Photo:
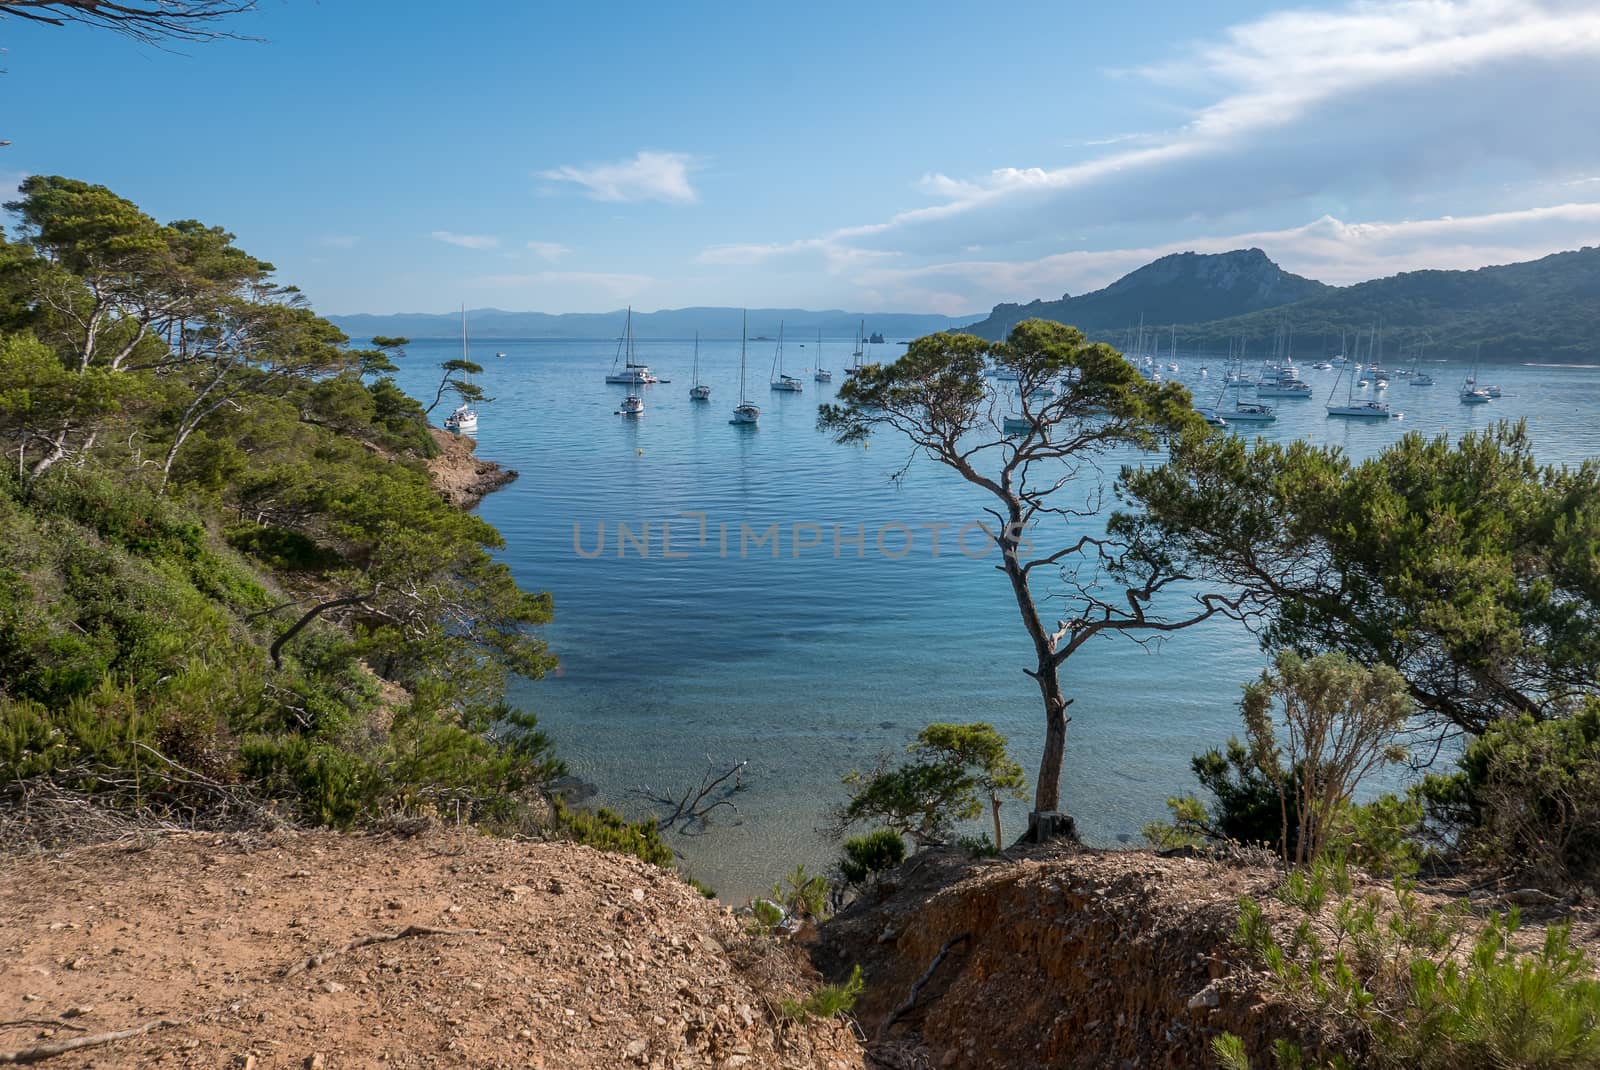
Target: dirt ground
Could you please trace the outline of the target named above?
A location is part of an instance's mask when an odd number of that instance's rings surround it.
[[[692,1067],[857,1070],[864,1060],[850,1025],[840,1021],[790,1022],[780,1012],[782,999],[803,995],[807,969],[791,951],[745,935],[739,919],[656,866],[571,845],[521,843],[438,829],[409,839],[324,833],[176,834],[27,858],[0,857],[0,1065],[18,1051],[170,1020],[142,1035],[48,1059],[50,1068],[144,1066],[266,1068],[277,1067]],[[339,950],[364,937],[401,933],[419,927],[411,936]]]
[[[1052,844],[1011,859],[970,860],[961,852],[929,851],[915,857],[892,876],[889,887],[854,904],[824,925],[812,956],[825,973],[837,978],[859,963],[868,986],[855,1012],[877,1066],[908,1070],[956,1067],[1007,1070],[1165,1067],[1216,1070],[1210,1042],[1224,1031],[1241,1036],[1258,1066],[1271,1066],[1271,1041],[1290,1036],[1312,1045],[1334,1036],[1338,1024],[1305,1017],[1278,999],[1262,968],[1234,939],[1242,895],[1259,901],[1283,940],[1303,916],[1273,897],[1283,875],[1265,854],[1245,852],[1250,857],[1160,857],[1148,851],[1106,851]],[[1530,892],[1490,895],[1462,884],[1434,883],[1417,894],[1438,909],[1469,897],[1478,916],[1520,905],[1527,923],[1516,941],[1525,952],[1540,946],[1548,922],[1572,921],[1574,941],[1600,964],[1600,915],[1591,903],[1548,903]],[[1390,896],[1387,882],[1362,880],[1356,892]]]

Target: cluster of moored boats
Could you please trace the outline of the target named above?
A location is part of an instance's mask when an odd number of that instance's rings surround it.
[[[1262,399],[1310,399],[1314,392],[1295,365],[1291,351],[1292,335],[1281,331],[1273,354],[1253,377],[1246,372],[1245,344],[1231,346],[1215,402],[1195,407],[1202,417],[1215,426],[1273,424],[1278,410]],[[1383,367],[1380,331],[1358,333],[1353,350],[1313,364],[1318,371],[1338,370],[1325,405],[1328,418],[1383,420],[1401,417],[1383,397],[1393,378],[1403,378],[1413,387],[1433,387],[1434,377],[1421,369],[1422,349],[1420,345],[1410,366],[1389,373]],[[636,358],[630,309],[606,383],[632,387],[615,413],[636,418],[647,410],[641,387],[667,383]],[[1163,361],[1159,344],[1141,328],[1129,359],[1154,383],[1181,372],[1174,328],[1169,357]],[[762,409],[747,396],[748,317],[741,329],[739,398],[729,423],[751,425],[758,424]],[[770,390],[782,393],[803,393],[804,380],[785,371],[784,330],[780,323],[770,378]],[[1470,405],[1484,404],[1502,396],[1499,386],[1478,382],[1476,358],[1459,391],[1460,402]],[[477,432],[479,415],[470,405],[459,405],[444,422],[445,429],[468,434]],[[695,339],[693,375],[688,397],[695,402],[710,402],[713,388],[701,380],[698,333]],[[867,335],[863,324],[857,334],[850,364],[843,369],[845,376],[857,374],[864,364]],[[1036,425],[1036,419],[1022,412],[1003,416],[1005,434],[1026,433]],[[823,365],[823,340],[819,330],[811,378],[818,383],[831,383],[834,374]],[[1029,399],[1053,397],[1055,388],[1044,384],[1031,389]],[[989,373],[998,381],[1015,380],[1015,375],[998,368]],[[467,355],[466,319],[463,309],[463,360]],[[1209,380],[1209,368],[1201,362],[1197,378]],[[1357,387],[1372,394],[1356,395]]]
[[[643,394],[637,388],[669,382],[656,376],[647,365],[636,360],[630,308],[611,371],[604,377],[607,383],[635,387],[624,398],[616,414],[631,417],[642,416],[646,410]],[[741,328],[740,381],[739,400],[732,412],[731,424],[754,425],[760,420],[761,410],[747,395],[748,332],[746,315]],[[770,386],[773,391],[784,393],[803,393],[804,380],[785,371],[784,330],[781,322],[773,359]],[[698,332],[695,338],[692,383],[688,393],[692,402],[710,402],[713,389],[700,378]],[[842,370],[847,376],[858,373],[865,362],[865,337],[864,322],[857,336],[851,363]],[[812,370],[812,379],[818,383],[830,383],[834,377],[832,371],[822,366],[823,335],[819,329],[815,359],[818,366]]]
[[[1364,336],[1358,334],[1353,351],[1314,363],[1315,370],[1338,370],[1324,405],[1328,418],[1386,420],[1403,416],[1384,399],[1392,379],[1402,378],[1412,387],[1435,387],[1435,378],[1421,368],[1423,346],[1418,346],[1410,366],[1391,372],[1383,368],[1381,341],[1377,329]],[[1290,352],[1291,338],[1285,331],[1279,337],[1273,357],[1264,363],[1255,378],[1246,373],[1243,343],[1230,353],[1228,367],[1215,403],[1196,409],[1213,425],[1274,423],[1277,410],[1260,399],[1311,399],[1314,388],[1302,378]],[[1463,404],[1481,404],[1502,396],[1499,386],[1478,383],[1476,360],[1458,392]],[[1160,374],[1155,361],[1148,355],[1142,359],[1148,376],[1159,382]],[[1254,401],[1236,395],[1232,407],[1223,403],[1228,393],[1254,390]],[[1207,378],[1207,368],[1202,364],[1199,377]],[[1372,394],[1357,396],[1357,389],[1370,390]],[[1169,361],[1167,367],[1176,372],[1178,364]],[[1338,391],[1341,384],[1346,388],[1342,397]]]

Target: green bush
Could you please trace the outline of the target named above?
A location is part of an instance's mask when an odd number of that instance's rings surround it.
[[[772,899],[780,905],[791,918],[821,919],[826,909],[829,890],[827,879],[820,875],[807,875],[804,865],[799,865],[784,881],[775,883],[772,892]]]
[[[885,828],[875,830],[864,835],[845,839],[843,846],[843,855],[838,864],[841,876],[847,884],[859,887],[875,881],[883,874],[901,864],[907,855],[903,836],[894,830]]]
[[[1191,767],[1202,788],[1210,794],[1212,802],[1208,807],[1192,796],[1170,799],[1167,804],[1173,815],[1173,828],[1189,837],[1267,846],[1281,852],[1282,813],[1276,783],[1261,770],[1243,744],[1231,737],[1223,750],[1213,749],[1192,758]],[[1298,824],[1297,806],[1290,796],[1288,826],[1292,836]]]
[[[793,1021],[830,1018],[853,1011],[865,987],[861,966],[856,965],[843,985],[823,985],[802,1001],[784,1000],[779,1008],[782,1016]]]
[[[554,801],[553,832],[560,838],[605,851],[631,855],[653,864],[671,868],[675,858],[672,849],[664,842],[654,818],[629,823],[616,812],[604,807],[591,811],[572,811],[558,796]]]
[[[1600,985],[1582,954],[1572,946],[1569,925],[1551,925],[1538,952],[1517,952],[1518,914],[1492,917],[1474,934],[1464,907],[1444,910],[1423,902],[1406,885],[1396,882],[1393,907],[1373,892],[1357,897],[1342,866],[1320,863],[1310,870],[1296,870],[1279,895],[1303,917],[1287,942],[1277,938],[1259,902],[1241,900],[1239,940],[1264,962],[1281,996],[1302,1009],[1331,1019],[1348,1032],[1351,1060],[1376,1070],[1459,1070],[1476,1067],[1527,1070],[1600,1068]],[[1279,1066],[1311,1065],[1293,1043],[1281,1043]],[[1217,1051],[1226,1064],[1243,1049],[1229,1042]],[[1457,953],[1463,942],[1472,948],[1465,957]]]
[[[1285,853],[1281,831],[1286,826],[1291,837],[1287,853],[1292,856],[1298,822],[1298,802],[1293,794],[1286,795],[1287,821],[1281,818],[1278,790],[1272,778],[1263,773],[1239,740],[1230,738],[1224,750],[1213,749],[1192,759],[1192,771],[1211,797],[1210,805],[1193,795],[1168,799],[1171,821],[1150,823],[1142,830],[1147,843],[1159,850],[1217,842],[1232,842],[1264,846],[1281,855]],[[1417,797],[1385,794],[1366,804],[1341,803],[1327,835],[1325,848],[1331,856],[1356,864],[1375,874],[1408,875],[1416,872],[1422,857],[1423,805]],[[1286,783],[1293,779],[1286,771],[1280,775]]]
[[[1500,872],[1516,872],[1526,881],[1561,888],[1600,885],[1600,702],[1592,701],[1573,717],[1539,722],[1526,717],[1497,724],[1467,746],[1454,775],[1428,777],[1422,788],[1430,818],[1439,824],[1467,857]]]
[[[359,756],[338,745],[301,736],[253,736],[243,741],[240,751],[243,772],[255,782],[257,789],[269,798],[286,800],[298,819],[306,823],[342,828],[376,814],[383,780],[378,771]]]

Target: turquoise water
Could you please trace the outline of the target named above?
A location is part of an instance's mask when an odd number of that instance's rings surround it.
[[[492,404],[482,407],[479,454],[519,471],[522,478],[485,500],[480,511],[507,539],[504,556],[523,585],[553,593],[557,616],[547,635],[563,666],[542,683],[514,685],[512,699],[535,710],[576,774],[600,787],[600,800],[641,812],[634,788],[683,789],[713,763],[749,760],[748,787],[706,836],[673,838],[687,869],[732,899],[759,890],[799,862],[824,868],[837,850],[817,829],[842,797],[839,776],[907,743],[924,723],[937,720],[988,720],[1000,728],[1031,775],[1042,733],[1037,688],[1022,673],[1029,651],[1003,576],[956,545],[959,529],[982,516],[983,495],[932,464],[916,463],[898,485],[888,478],[906,461],[906,449],[885,432],[867,448],[836,446],[815,430],[816,409],[838,386],[806,381],[799,396],[768,389],[772,343],[751,343],[750,395],[764,411],[756,429],[729,425],[738,390],[738,340],[701,343],[702,379],[714,387],[710,404],[689,401],[692,342],[643,341],[638,355],[671,383],[644,388],[648,411],[638,420],[613,415],[628,388],[603,384],[615,342],[493,340],[473,346]],[[1192,787],[1188,758],[1237,731],[1236,696],[1265,662],[1253,639],[1235,624],[1215,621],[1148,649],[1111,637],[1085,648],[1067,667],[1066,688],[1074,698],[1063,787],[1065,805],[1093,841],[1116,842],[1165,812],[1164,799]],[[1305,436],[1366,457],[1409,430],[1454,433],[1525,415],[1543,460],[1571,462],[1600,450],[1600,367],[1498,365],[1485,361],[1480,379],[1501,384],[1506,396],[1484,407],[1461,406],[1455,393],[1463,366],[1429,364],[1439,386],[1418,389],[1397,377],[1386,397],[1405,419],[1378,424],[1327,419],[1322,406],[1336,372],[1301,368],[1317,392],[1311,400],[1273,399],[1281,419],[1258,432],[1272,440]],[[411,345],[398,379],[413,396],[433,397],[437,361],[459,354],[458,341],[421,342]],[[816,349],[788,343],[787,370],[809,369]],[[840,340],[825,351],[838,382],[851,346]],[[1025,825],[1026,803],[1004,813],[1008,837]],[[945,524],[937,556],[927,524]],[[777,545],[751,543],[776,523]],[[892,359],[903,350],[886,344],[873,359]],[[1187,380],[1201,361],[1180,356]],[[647,523],[649,557],[637,550]],[[619,557],[618,522],[629,528]],[[1216,387],[1196,390],[1208,404]]]

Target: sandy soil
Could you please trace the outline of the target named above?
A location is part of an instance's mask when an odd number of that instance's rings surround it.
[[[169,1019],[182,1023],[48,1060],[48,1067],[170,1066],[175,1067],[641,1067],[861,1068],[863,1058],[848,1024],[836,1021],[795,1024],[778,1012],[784,998],[803,994],[806,970],[789,950],[744,935],[739,919],[657,867],[572,845],[517,843],[450,829],[406,839],[325,833],[182,834],[30,858],[0,858],[0,1064],[7,1053]],[[401,933],[412,926],[444,930],[338,951],[359,937]]]

